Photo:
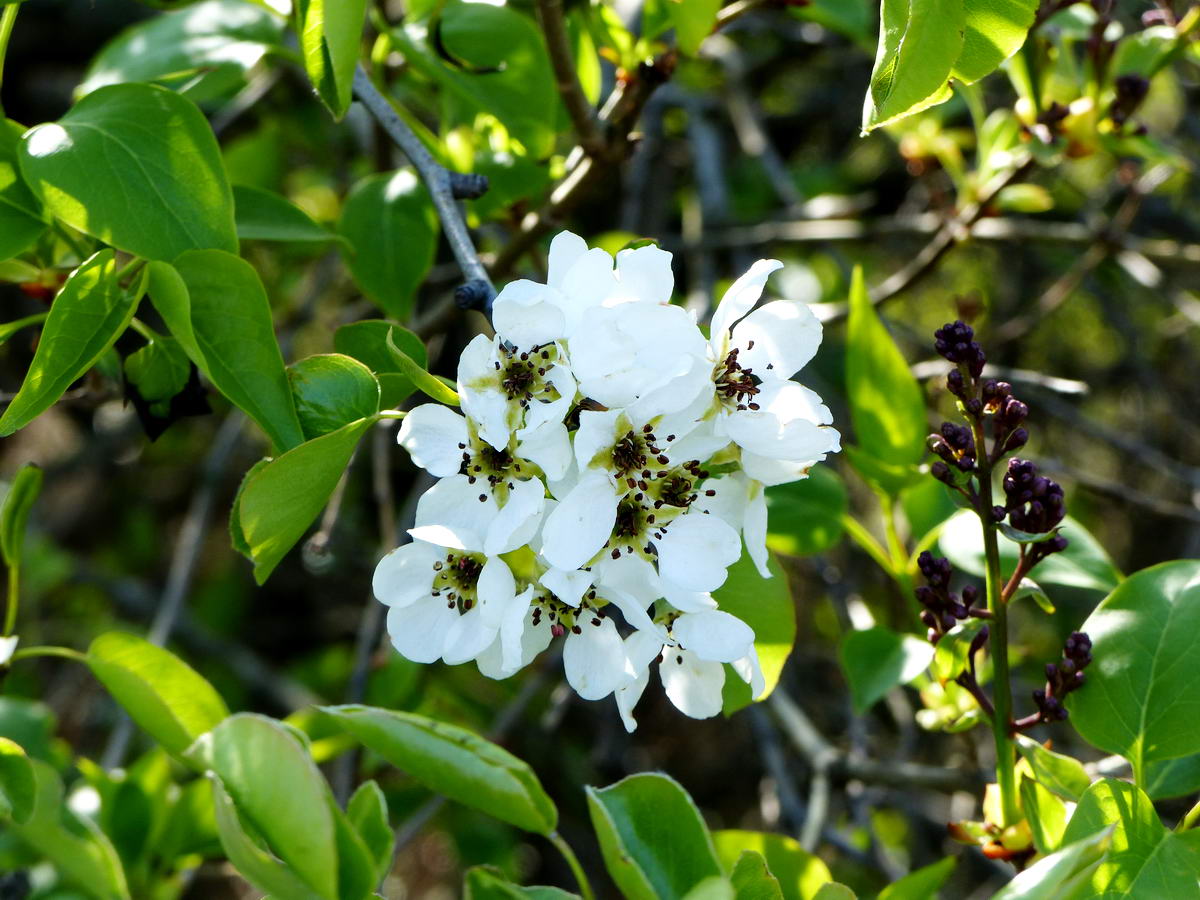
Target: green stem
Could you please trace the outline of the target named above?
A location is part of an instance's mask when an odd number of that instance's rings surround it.
[[[56,657],[69,659],[83,663],[88,662],[85,654],[71,648],[49,645],[39,645],[18,650],[12,657],[13,662],[24,659],[39,657]]]
[[[2,84],[4,62],[9,41],[20,5],[15,2],[4,7],[3,12],[0,16],[0,84]]]
[[[556,830],[547,836],[551,843],[557,848],[568,864],[578,884],[583,900],[595,900],[595,896],[588,879],[573,850]]]
[[[885,533],[891,564],[891,573],[906,601],[912,601],[914,594],[913,580],[908,569],[909,554],[900,538],[896,524],[894,499],[889,495],[883,495],[882,500],[882,512],[884,519]]]
[[[19,599],[19,566],[15,561],[8,569],[7,589],[7,601],[4,621],[3,636],[10,636],[15,628]]]
[[[1190,829],[1196,826],[1198,821],[1200,821],[1200,802],[1198,802],[1184,816],[1175,829],[1176,832],[1182,832]]]
[[[1001,802],[1002,826],[1013,825],[1020,821],[1015,775],[1015,753],[1010,728],[1012,717],[1012,702],[1008,655],[1007,608],[1002,595],[1004,585],[1001,575],[996,524],[991,515],[993,504],[992,465],[987,456],[984,431],[981,424],[975,421],[973,428],[976,447],[980,460],[978,513],[982,525],[986,564],[987,609],[994,615],[989,625],[989,639],[994,671],[993,688],[994,705],[993,728],[997,760],[997,781]]]
[[[888,553],[870,532],[859,522],[847,514],[843,514],[840,520],[845,532],[890,576],[894,575],[892,563]]]
[[[134,273],[145,264],[145,260],[139,257],[135,257],[118,271],[116,277],[118,281],[122,281],[125,277]]]

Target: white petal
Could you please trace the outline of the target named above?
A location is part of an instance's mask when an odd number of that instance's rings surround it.
[[[626,658],[623,643],[612,620],[604,617],[599,626],[591,625],[589,617],[584,617],[579,634],[569,633],[565,643],[563,657],[565,674],[568,682],[581,697],[590,700],[600,700],[621,686],[625,678]]]
[[[498,335],[519,347],[527,348],[557,340],[565,335],[565,318],[561,309],[562,299],[558,292],[549,286],[526,280],[517,280],[506,285],[496,297],[493,306],[493,324]]]
[[[577,257],[563,277],[562,283],[558,287],[562,300],[562,307],[565,318],[565,333],[568,337],[574,333],[586,311],[600,306],[615,294],[618,288],[613,269],[613,258],[601,248],[592,248]]]
[[[509,604],[500,625],[502,661],[506,671],[517,671],[524,663],[524,634],[526,627],[533,628],[530,617],[532,613],[530,605],[535,592],[531,585]],[[550,632],[547,628],[547,641]]]
[[[477,389],[492,384],[496,381],[495,363],[498,359],[496,340],[481,334],[475,336],[463,350],[460,356],[457,371],[457,383],[460,393],[469,388]]]
[[[515,424],[517,406],[511,404],[505,394],[497,389],[489,389],[480,390],[466,389],[460,391],[463,411],[475,424],[479,437],[497,450],[507,450]]]
[[[746,475],[768,487],[800,480],[806,477],[814,461],[808,460],[793,461],[773,459],[742,451],[741,458],[743,471]]]
[[[421,541],[416,541],[397,548],[385,556],[378,564],[374,572],[372,586],[375,597],[386,605],[394,607],[405,607],[431,594],[435,563],[445,558],[445,550]]]
[[[648,245],[643,247],[621,250],[616,257],[617,276],[621,286],[622,298],[658,304],[670,303],[674,285],[674,278],[671,266],[672,255],[656,246]]]
[[[514,550],[530,541],[536,533],[540,524],[545,500],[545,489],[541,481],[537,479],[515,482],[511,487],[505,503],[488,527],[483,550],[489,556],[494,556]]]
[[[753,699],[757,700],[761,699],[766,689],[765,681],[760,664],[756,649],[752,647],[749,653],[744,657],[735,661],[731,664],[737,674],[750,685]]]
[[[409,534],[416,539],[450,548],[474,552],[483,551],[485,535],[499,511],[495,499],[478,484],[471,485],[466,476],[456,475],[439,481],[419,498],[415,519],[415,527],[409,530]]]
[[[575,431],[574,444],[575,458],[581,470],[592,468],[602,471],[608,471],[613,468],[612,457],[612,450],[617,439],[623,417],[625,429],[631,429],[632,425],[620,409],[603,411],[581,411],[579,418],[579,428]]]
[[[715,386],[712,380],[711,364],[703,356],[681,356],[680,366],[663,374],[657,382],[644,388],[638,399],[628,407],[630,416],[640,421],[649,421],[662,415],[690,408],[696,403],[702,408],[710,406],[715,396]]]
[[[825,427],[833,418],[818,395],[794,381],[765,382],[757,398],[760,410],[738,410],[728,415],[723,424],[730,437],[742,448],[758,455],[778,459],[815,461],[831,451],[831,445],[841,446],[835,430]]]
[[[690,591],[682,589],[670,582],[663,580],[662,585],[663,597],[676,609],[682,612],[699,612],[716,608],[718,604],[709,592]]]
[[[752,369],[754,374],[765,379],[769,374],[784,379],[789,378],[811,360],[819,347],[822,336],[822,325],[806,304],[787,301],[774,301],[752,312],[733,328],[731,344],[739,349],[738,363],[744,368]]]
[[[663,649],[661,636],[638,630],[625,639],[626,667],[626,680],[616,692],[615,697],[624,726],[628,732],[634,732],[637,724],[633,717],[632,712],[643,693],[649,678],[649,665]]]
[[[19,643],[19,638],[16,634],[12,636],[0,638],[0,665],[5,665],[9,663]]]
[[[461,468],[464,450],[469,438],[466,420],[463,416],[447,407],[431,403],[418,406],[410,411],[403,420],[398,435],[398,442],[410,455],[414,463],[439,478],[458,474]]]
[[[749,497],[749,481],[738,472],[706,480],[703,485],[706,491],[700,493],[693,507],[694,511],[705,511],[718,517],[736,530],[741,529],[746,515],[746,510]],[[711,498],[705,494],[708,490],[715,492]]]
[[[741,542],[736,531],[715,516],[698,513],[684,515],[672,521],[666,528],[664,537],[656,542],[659,558],[659,573],[664,582],[670,582],[688,591],[705,592],[715,590],[724,583],[728,568],[741,554]]]
[[[656,627],[647,613],[647,607],[661,595],[657,575],[649,562],[637,556],[627,555],[617,560],[605,559],[593,569],[597,574],[597,595],[610,601],[620,610],[629,626],[639,630],[654,631]]]
[[[539,577],[539,582],[554,594],[557,598],[571,607],[578,608],[583,595],[591,586],[593,582],[593,574],[586,570],[567,570],[551,568]]]
[[[543,533],[542,555],[554,567],[568,570],[582,567],[602,548],[610,536],[616,519],[617,493],[607,476],[598,473],[583,478],[546,518]]]
[[[768,523],[768,514],[764,488],[761,482],[747,479],[749,483],[749,493],[742,525],[742,535],[748,554],[763,578],[773,577],[768,567],[769,555],[766,542]]]
[[[725,341],[725,334],[733,325],[750,311],[760,298],[768,278],[774,272],[784,265],[776,260],[766,259],[755,262],[750,270],[736,280],[724,294],[712,318],[710,329],[710,339],[713,346],[722,352]]]
[[[704,612],[682,614],[672,625],[672,635],[683,647],[691,651],[704,660],[719,662],[732,662],[744,656],[752,649],[755,637],[754,631],[739,618],[720,610],[709,610]]]
[[[501,628],[501,632],[489,647],[476,657],[476,662],[481,673],[490,678],[497,679],[507,678],[531,662],[550,642],[552,637],[549,624],[544,617],[540,621],[540,625],[534,626],[532,619],[532,609],[527,609],[521,621],[514,626],[508,619]],[[506,648],[511,652],[511,641],[513,628],[518,627],[519,655],[514,663],[511,657],[505,658]]]
[[[457,665],[474,659],[488,647],[495,639],[498,629],[490,626],[484,620],[481,608],[477,606],[464,614],[457,617],[446,631],[443,652],[443,659],[447,664]]]
[[[430,598],[406,607],[394,607],[388,611],[387,630],[393,645],[400,654],[411,661],[421,663],[432,663],[441,658],[447,631],[459,617],[458,611],[448,606],[444,598]]]
[[[724,666],[720,663],[702,660],[688,650],[667,648],[664,661],[659,664],[659,672],[668,698],[684,714],[694,718],[708,718],[720,713],[723,705],[722,690],[725,678]]]
[[[573,460],[573,456],[569,433],[562,423],[548,421],[533,429],[526,428],[517,433],[518,439],[517,455],[534,463],[541,469],[548,481],[553,482],[561,480],[566,474]]]
[[[575,264],[588,250],[586,240],[569,231],[562,231],[552,239],[548,252],[548,274],[547,283],[557,288],[561,288],[566,275]]]
[[[545,423],[562,424],[574,405],[577,389],[577,385],[570,368],[564,361],[566,351],[560,351],[565,355],[560,358],[560,362],[547,369],[543,379],[559,393],[559,399],[551,401],[537,399],[531,403],[525,415],[524,426],[525,431],[537,428]]]
[[[515,581],[511,571],[504,561],[496,557],[487,559],[480,573],[476,587],[478,601],[477,608],[484,623],[497,630],[515,601]]]

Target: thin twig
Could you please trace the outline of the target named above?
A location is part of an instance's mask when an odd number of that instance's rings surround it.
[[[736,1],[719,10],[715,21],[714,32],[722,29],[743,16],[762,7],[775,4],[776,0],[734,0]]]
[[[607,146],[599,127],[595,110],[585,95],[578,76],[567,33],[562,0],[537,0],[536,8],[538,20],[544,36],[558,91],[574,127],[580,145],[588,155],[593,156],[604,152]]]

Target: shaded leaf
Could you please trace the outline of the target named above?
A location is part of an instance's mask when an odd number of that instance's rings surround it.
[[[0,507],[0,549],[5,565],[11,568],[20,566],[22,552],[29,514],[41,490],[43,475],[41,468],[34,464],[30,463],[22,466],[4,490]]]
[[[0,737],[0,815],[9,816],[18,824],[26,823],[32,814],[37,796],[36,780],[32,763],[23,749],[15,742],[7,738]]]
[[[893,688],[910,681],[925,671],[933,658],[934,648],[927,642],[912,635],[901,635],[880,625],[868,629],[850,632],[842,642],[839,655],[850,688],[855,712],[861,715]]]
[[[337,239],[337,235],[320,226],[303,210],[281,195],[261,188],[239,185],[234,185],[232,189],[235,207],[235,219],[238,237],[245,240],[258,240],[288,242],[325,242]],[[238,5],[244,7],[244,3],[239,0]]]
[[[35,242],[47,228],[41,203],[25,183],[19,167],[18,156],[21,135],[25,129],[17,123],[3,118],[0,122],[0,260],[6,260],[26,249]]]
[[[937,862],[919,869],[899,879],[883,889],[876,900],[925,900],[936,895],[938,890],[949,877],[955,866],[955,858],[947,857]]]
[[[842,516],[846,513],[848,502],[845,487],[837,473],[829,466],[818,465],[811,468],[808,478],[767,488],[766,495],[769,514],[767,543],[769,548],[779,553],[801,556],[823,553],[837,545],[843,534]]]
[[[787,836],[769,833],[739,830],[719,830],[711,834],[719,860],[727,870],[735,867],[742,854],[749,850],[764,857],[771,874],[778,882],[784,900],[810,900],[818,895],[823,886],[831,882],[831,872],[820,858],[804,850],[798,842]]]
[[[750,686],[737,675],[726,677],[723,708],[726,716],[754,701],[765,699],[774,689],[794,645],[796,634],[795,606],[789,587],[787,574],[773,556],[769,559],[768,568],[772,575],[770,579],[763,579],[748,554],[744,554],[729,568],[725,583],[713,593],[721,609],[743,620],[755,633],[755,648],[764,680],[764,690],[761,696],[752,698]]]

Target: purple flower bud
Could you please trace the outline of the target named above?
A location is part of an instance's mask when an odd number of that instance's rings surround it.
[[[1003,506],[995,505],[992,510],[993,517],[996,522],[1002,522],[1007,515],[1007,511]]]
[[[965,386],[961,372],[956,369],[949,371],[947,378],[947,388],[950,393],[961,398],[965,392]]]
[[[973,416],[977,416],[983,411],[983,402],[978,398],[969,398],[964,402],[964,407],[968,414]]]
[[[934,613],[929,610],[923,610],[920,616],[920,621],[929,628],[934,629],[937,623],[937,619]]]
[[[1028,440],[1028,431],[1024,428],[1018,428],[1005,440],[1003,451],[1005,454],[1014,452],[1024,446]]]
[[[975,585],[969,585],[964,586],[961,593],[962,601],[969,606],[973,606],[978,598],[978,590]]]
[[[949,484],[953,484],[953,477],[947,464],[939,460],[931,464],[930,473],[936,480]]]

